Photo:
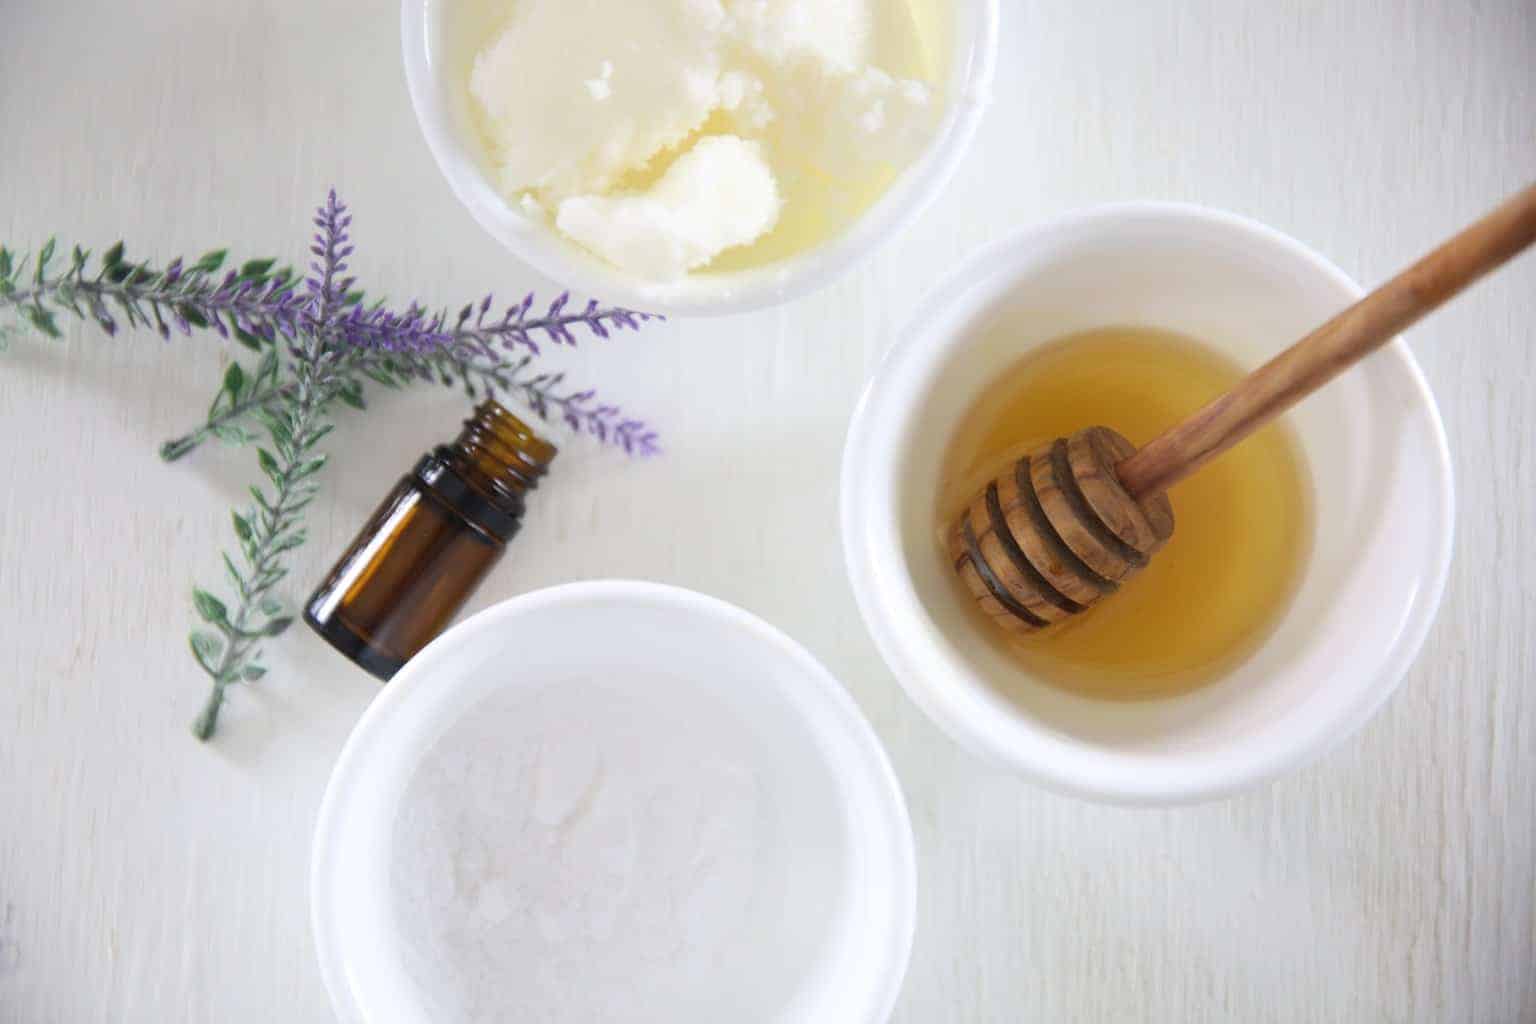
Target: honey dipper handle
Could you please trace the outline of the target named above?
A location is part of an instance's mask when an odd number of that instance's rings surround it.
[[[1536,187],[1534,183],[1249,375],[1233,389],[1156,438],[1116,467],[1116,473],[1128,493],[1138,499],[1161,493],[1304,398],[1487,273],[1495,269],[1536,241]]]

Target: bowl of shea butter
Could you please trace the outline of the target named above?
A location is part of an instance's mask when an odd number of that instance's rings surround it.
[[[722,314],[775,305],[826,283],[864,257],[921,211],[940,191],[973,138],[989,89],[997,38],[997,0],[403,0],[403,54],[412,100],[427,143],[454,192],[478,222],[516,255],[551,277],[638,308],[681,314]]]
[[[901,987],[914,931],[915,875],[912,835],[901,791],[876,735],[835,679],[794,641],[742,610],[690,591],[642,582],[594,581],[539,590],[491,607],[444,633],[407,664],[364,713],[337,760],[318,815],[311,868],[312,923],[322,975],[340,1021],[376,1024],[468,1024],[485,1021],[783,1024],[882,1024]]]

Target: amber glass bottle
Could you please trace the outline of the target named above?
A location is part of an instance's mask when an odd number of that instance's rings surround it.
[[[384,681],[447,626],[521,525],[525,493],[534,488],[558,450],[497,403],[489,399],[478,406],[456,441],[427,453],[387,497],[306,605],[305,620],[324,638],[354,662]]]

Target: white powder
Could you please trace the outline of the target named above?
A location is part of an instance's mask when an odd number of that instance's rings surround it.
[[[709,697],[715,685],[674,679],[604,681],[569,678],[533,689],[509,687],[475,707],[437,742],[408,786],[394,833],[391,874],[406,971],[423,997],[423,1018],[434,1021],[605,1022],[625,1021],[730,1022],[789,1020],[795,991],[814,975],[843,884],[836,795],[804,793],[796,768],[771,752],[739,709]]]

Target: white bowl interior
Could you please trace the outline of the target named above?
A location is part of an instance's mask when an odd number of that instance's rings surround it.
[[[383,691],[350,737],[328,787],[316,833],[312,893],[316,940],[327,985],[341,1019],[373,1022],[453,1020],[453,993],[426,991],[416,949],[420,911],[402,904],[390,867],[402,804],[417,768],[443,735],[494,701],[515,700],[545,687],[601,683],[615,694],[660,705],[684,729],[722,729],[738,739],[742,755],[759,769],[758,855],[768,869],[755,899],[767,901],[771,938],[747,934],[721,951],[719,984],[696,983],[688,993],[674,993],[669,1020],[728,1020],[732,1006],[780,1006],[770,1020],[883,1022],[899,989],[910,946],[915,885],[910,832],[900,792],[875,736],[840,687],[808,654],[768,626],[731,606],[689,592],[647,584],[595,583],[553,588],[490,608],[436,640]],[[661,999],[638,975],[629,979],[646,1006]]]
[[[623,273],[522,212],[497,192],[485,175],[483,156],[449,82],[462,41],[450,38],[448,10],[464,0],[402,0],[403,54],[412,100],[426,140],[451,188],[477,221],[512,252],[552,278],[636,308],[679,315],[711,315],[738,312],[775,305],[824,285],[859,261],[918,214],[940,192],[969,145],[989,96],[997,43],[998,0],[943,0],[952,13],[946,45],[949,54],[945,117],[931,144],[849,231],[797,256],[748,270],[725,273],[699,272],[671,282],[648,282]]]
[[[982,637],[985,626],[957,597],[934,539],[935,501],[945,449],[959,419],[990,380],[1032,346],[1089,328],[1121,324],[1154,326],[1196,336],[1252,369],[1346,306],[1361,293],[1344,275],[1296,243],[1251,222],[1190,207],[1142,204],[1107,209],[1029,231],[984,253],[938,290],[931,312],[908,332],[871,384],[850,433],[844,472],[844,537],[854,589],[883,654],[917,702],[966,745],[1057,787],[1096,797],[1131,800],[1187,799],[1224,792],[1273,773],[1361,723],[1395,686],[1421,642],[1443,583],[1451,535],[1450,477],[1439,415],[1405,346],[1395,343],[1289,413],[1314,485],[1315,542],[1298,591],[1283,620],[1262,648],[1218,682],[1180,698],[1126,704],[1078,697],[1028,677]],[[977,328],[999,315],[1019,329],[1004,341]]]

